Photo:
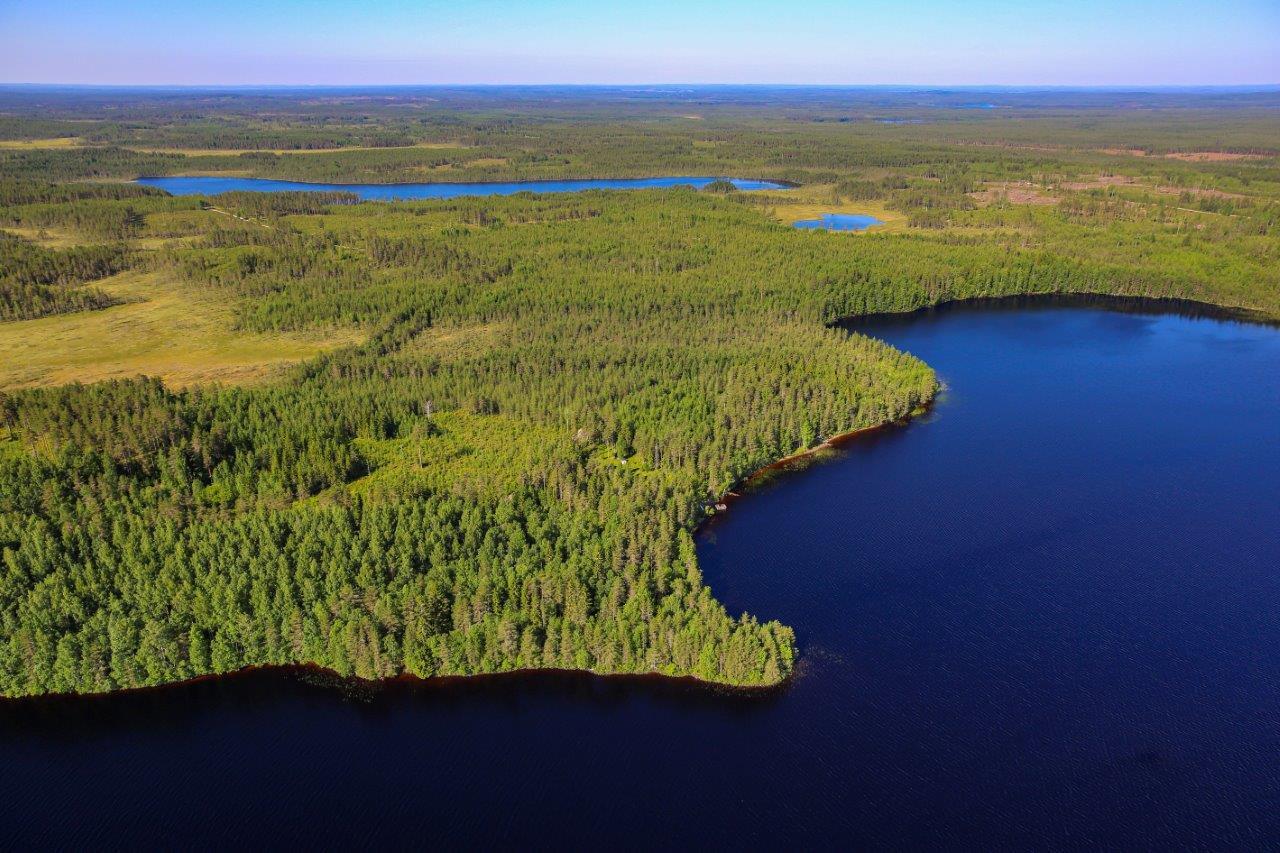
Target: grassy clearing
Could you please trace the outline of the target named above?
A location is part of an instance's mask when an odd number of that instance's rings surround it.
[[[21,456],[26,452],[23,447],[20,441],[6,437],[0,437],[0,460],[7,458],[17,458]]]
[[[372,473],[343,487],[351,492],[386,500],[407,496],[426,490],[452,490],[459,493],[500,497],[517,488],[553,452],[566,455],[574,452],[571,437],[557,430],[516,420],[500,415],[477,415],[457,410],[437,414],[432,420],[433,429],[430,434],[383,440],[357,439],[362,455],[376,466]]]
[[[235,330],[231,301],[173,281],[164,274],[128,272],[96,283],[99,288],[128,302],[102,310],[0,324],[0,389],[95,381],[146,374],[159,377],[174,387],[206,382],[241,384],[261,381],[285,364],[314,356],[322,351],[357,342],[362,335],[352,330],[321,335],[263,334]]]
[[[76,147],[80,144],[80,139],[76,137],[54,137],[56,138],[13,140],[0,140],[0,150],[27,150],[50,149],[62,149]]]
[[[1,230],[21,237],[46,248],[62,249],[80,245],[89,245],[96,242],[85,238],[68,229],[52,227],[24,227],[7,225]]]
[[[459,361],[470,358],[477,358],[503,345],[512,333],[512,325],[503,321],[484,324],[466,325],[443,325],[433,327],[418,335],[402,349],[403,353],[430,356],[446,361]]]
[[[849,200],[835,201],[833,185],[813,185],[777,193],[773,197],[787,199],[787,203],[774,205],[769,208],[770,215],[788,225],[800,220],[817,218],[826,213],[860,214],[876,216],[883,224],[870,227],[866,232],[895,232],[907,230],[907,218],[903,213],[889,209],[880,201],[853,201]]]

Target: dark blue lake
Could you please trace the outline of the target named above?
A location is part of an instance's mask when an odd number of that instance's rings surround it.
[[[796,626],[804,655],[799,678],[778,693],[751,698],[666,682],[555,675],[443,684],[399,684],[352,694],[267,672],[134,695],[0,703],[0,835],[9,847],[314,845],[751,848],[1262,848],[1280,842],[1280,368],[1280,330],[1234,322],[1098,310],[988,307],[869,322],[862,328],[930,361],[950,387],[928,417],[848,444],[838,457],[738,500],[699,535],[700,554],[711,586],[734,613],[746,610]]]
[[[838,231],[861,231],[875,225],[882,224],[881,220],[871,215],[854,214],[827,213],[816,219],[800,220],[793,223],[794,227],[801,229],[816,229]]]
[[[400,200],[452,198],[464,196],[509,195],[521,192],[547,193],[580,191],[595,189],[644,189],[689,186],[700,189],[718,179],[713,177],[658,177],[650,178],[507,182],[368,184],[328,184],[249,178],[202,176],[139,177],[137,183],[162,189],[174,195],[212,195],[233,191],[277,192],[282,191],[339,191],[356,193],[363,200]],[[767,181],[731,179],[734,186],[741,190],[780,189],[784,185]]]

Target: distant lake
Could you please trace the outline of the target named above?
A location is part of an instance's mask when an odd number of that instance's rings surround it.
[[[927,416],[850,442],[831,461],[781,478],[739,500],[701,529],[696,541],[705,578],[728,610],[795,626],[803,658],[794,682],[760,697],[708,690],[682,682],[558,674],[334,690],[290,674],[259,672],[127,695],[0,702],[0,826],[8,848],[379,847],[630,849],[1266,849],[1280,839],[1280,353],[1276,328],[1141,310],[999,302],[861,321],[851,327],[919,355],[937,369],[949,388]]]
[[[510,195],[522,192],[545,193],[573,192],[597,189],[645,189],[687,186],[702,188],[720,178],[682,176],[668,177],[514,182],[363,184],[328,184],[249,178],[206,176],[139,177],[137,183],[162,189],[174,195],[213,195],[235,191],[268,192],[295,191],[335,191],[356,193],[362,200],[385,200],[445,199],[466,196]],[[730,179],[735,187],[742,190],[783,189],[785,185],[775,182],[756,180]]]
[[[802,229],[817,229],[839,231],[862,231],[874,225],[882,224],[881,220],[871,215],[855,214],[827,213],[816,219],[800,220],[793,223],[794,227]]]

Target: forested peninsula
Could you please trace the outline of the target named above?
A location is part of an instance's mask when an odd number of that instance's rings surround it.
[[[313,100],[279,94],[266,121],[259,103],[138,99],[110,112],[86,95],[51,108],[5,93],[0,110],[0,694],[89,693],[156,685],[254,666],[314,665],[357,678],[483,674],[542,668],[689,676],[719,684],[758,687],[785,681],[797,662],[794,630],[773,620],[726,612],[700,573],[692,534],[726,492],[756,469],[840,434],[902,419],[934,397],[939,379],[920,359],[834,325],[839,319],[979,297],[1068,293],[1187,299],[1280,316],[1280,130],[1274,113],[1250,103],[1201,103],[1181,116],[1139,119],[1114,106],[1076,105],[1079,117],[955,118],[951,105],[893,107],[894,122],[837,100],[766,105],[704,103],[695,122],[662,106],[584,100],[547,107],[436,92],[420,116],[335,95],[320,111]],[[352,182],[697,174],[780,179],[795,189],[758,192],[678,189],[360,203],[350,194],[298,192],[177,197],[126,182],[141,175],[198,172]],[[873,212],[887,224],[862,235],[796,231],[789,222],[815,210]]]

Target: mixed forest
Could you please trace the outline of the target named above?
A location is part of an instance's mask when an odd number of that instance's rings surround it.
[[[838,326],[840,319],[970,298],[1064,293],[1195,300],[1263,318],[1280,316],[1280,109],[1275,95],[1129,95],[1009,95],[1002,110],[971,110],[959,96],[900,98],[851,90],[719,90],[698,94],[512,90],[312,94],[65,92],[0,89],[0,561],[0,695],[97,692],[152,685],[255,666],[313,665],[361,678],[478,674],[541,668],[677,675],[737,686],[771,686],[790,676],[798,658],[794,630],[762,615],[728,613],[700,574],[693,532],[752,471],[845,432],[903,419],[930,402],[940,384],[928,364]],[[730,186],[362,203],[352,194],[300,192],[177,197],[129,182],[142,175],[222,174],[333,182],[459,181],[687,174],[778,179],[793,189],[738,193]],[[860,235],[795,231],[788,222],[811,210],[873,212],[887,224]]]

